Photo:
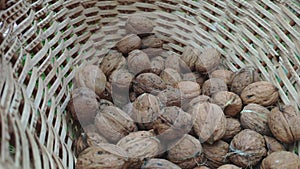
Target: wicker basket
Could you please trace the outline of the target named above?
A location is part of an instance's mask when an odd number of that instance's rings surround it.
[[[201,0],[197,2],[189,0],[120,0],[116,1],[84,0],[0,0],[0,54],[1,58],[0,73],[0,168],[35,168],[39,169],[58,168],[68,168],[73,169],[76,161],[72,148],[74,126],[68,117],[65,109],[70,97],[70,92],[75,68],[87,62],[98,63],[100,58],[125,34],[123,27],[128,14],[139,13],[148,17],[156,23],[155,31],[160,37],[169,42],[164,48],[180,53],[185,45],[191,45],[196,47],[213,46],[223,54],[225,66],[234,71],[242,67],[252,66],[257,68],[264,79],[270,81],[279,88],[282,103],[300,107],[300,11],[300,0]]]

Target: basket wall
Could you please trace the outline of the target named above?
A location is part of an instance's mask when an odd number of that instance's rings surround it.
[[[124,25],[127,15],[139,13],[148,17],[156,23],[155,32],[169,43],[163,47],[180,54],[185,45],[191,45],[196,47],[213,46],[223,54],[225,66],[234,71],[242,67],[250,66],[257,67],[263,78],[271,82],[279,88],[282,103],[300,107],[300,4],[299,0],[203,0],[196,2],[189,0],[120,0],[116,1],[74,0],[0,0],[0,54],[1,58],[0,71],[0,121],[0,168],[68,168],[73,169],[75,164],[75,158],[72,151],[73,133],[77,130],[72,127],[72,119],[68,118],[65,109],[70,97],[70,92],[72,88],[72,80],[75,68],[87,62],[98,63],[109,48],[125,34]]]

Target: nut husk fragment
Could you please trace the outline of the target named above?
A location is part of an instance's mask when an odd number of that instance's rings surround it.
[[[148,33],[152,32],[152,31],[154,27],[152,21],[147,18],[143,16],[133,15],[134,16],[129,16],[125,24],[125,28],[127,33],[138,34]]]
[[[141,168],[144,169],[181,169],[180,167],[173,163],[164,159],[152,158],[153,159],[146,160],[142,166]]]
[[[113,106],[108,106],[103,109],[100,113],[98,113],[95,119],[95,124],[97,128],[99,133],[105,137],[106,139],[112,143],[115,143],[125,136],[129,134],[129,133],[137,130],[137,128],[133,121],[125,112],[118,108]]]
[[[151,63],[149,57],[145,53],[140,50],[132,50],[134,51],[130,52],[127,59],[129,71],[135,75],[136,75],[143,72],[148,71],[149,71],[151,67]]]
[[[68,104],[68,109],[71,113],[73,117],[77,118],[81,125],[85,126],[94,123],[94,119],[96,115],[99,110],[99,106],[98,102],[99,98],[94,92],[88,88],[82,87],[81,87],[72,91],[71,98]]]
[[[124,54],[127,54],[136,49],[140,49],[142,42],[140,38],[140,37],[135,34],[130,34],[128,35],[127,35],[120,40],[120,41],[116,43],[116,47],[118,51]]]
[[[230,116],[233,117],[238,115],[242,109],[243,103],[242,105],[242,101],[238,95],[234,93],[226,91],[220,91],[216,93],[212,96],[212,98],[214,103],[220,106],[223,110],[226,116]]]
[[[99,67],[95,65],[87,65],[78,69],[75,74],[75,83],[76,87],[85,87],[90,89],[100,96],[101,94],[105,89],[105,87],[107,80],[105,75]]]
[[[216,50],[217,49],[211,48],[206,48],[200,55],[199,54],[195,63],[195,68],[198,72],[203,73],[207,73],[215,69],[220,64],[221,58],[221,53]]]
[[[276,107],[272,109],[270,115],[269,113],[268,121],[269,127],[272,133],[279,141],[289,144],[294,142],[300,140],[300,117],[299,113],[294,107],[290,105],[287,105],[280,108]]]
[[[222,110],[218,105],[206,102],[198,104],[193,108],[193,114],[195,118],[194,126],[193,127],[196,134],[198,136],[201,143],[207,142],[211,144],[216,141],[221,139],[224,135],[226,131],[226,118]]]
[[[176,145],[168,150],[167,155],[167,159],[172,162],[176,164],[182,168],[192,168],[196,166],[197,164],[201,164],[203,160],[203,153],[202,155],[203,150],[199,140],[190,135],[186,134]]]
[[[266,142],[266,146],[268,151],[267,154],[269,155],[274,152],[283,151],[285,151],[286,150],[284,146],[275,139],[275,138],[267,136],[264,136],[265,142]]]
[[[203,146],[203,150],[204,156],[207,160],[205,164],[211,168],[217,168],[224,164],[228,163],[227,156],[227,154],[229,150],[229,144],[221,140],[219,140],[212,144],[204,143]]]
[[[210,75],[211,78],[218,78],[224,80],[227,86],[230,88],[231,84],[234,74],[232,71],[224,69],[219,69],[221,70],[214,70]]]
[[[160,140],[169,142],[177,139],[182,137],[191,130],[193,124],[193,120],[191,116],[180,108],[175,106],[171,106],[173,107],[165,107],[161,110],[160,114],[157,119],[153,122],[153,128],[155,132]]]
[[[211,96],[216,93],[220,91],[228,91],[227,86],[224,80],[217,78],[211,78],[207,80],[203,83],[202,90],[202,94],[209,96]]]
[[[125,57],[123,57],[122,53],[120,53],[116,51],[111,51],[106,55],[104,56],[100,64],[100,68],[106,76],[108,78],[109,78],[112,72],[125,66],[126,65],[126,61]]]
[[[262,135],[254,131],[249,129],[245,129],[236,135],[232,140],[230,144],[230,151],[232,152],[230,157],[229,158],[231,162],[238,166],[245,168],[251,166],[255,166],[267,153],[267,151],[265,147],[265,141]]]
[[[217,169],[243,169],[241,168],[231,164],[226,164],[221,166]]]
[[[241,131],[242,129],[240,122],[237,119],[233,118],[226,118],[227,123],[226,127],[226,131],[222,139],[224,140],[228,140],[231,139]]]
[[[152,129],[153,127],[153,121],[156,120],[162,108],[162,104],[159,99],[159,98],[153,95],[146,93],[145,93],[141,95],[133,102],[132,107],[132,109],[131,116],[138,125],[139,129]]]
[[[175,88],[171,86],[167,86],[167,88],[159,93],[157,96],[157,98],[158,96],[163,105],[168,106],[175,106],[180,107],[182,106],[181,101],[181,93],[179,89],[177,88]]]
[[[230,91],[235,93],[239,95],[240,95],[244,88],[251,84],[252,83],[256,82],[260,80],[259,74],[257,73],[255,69],[251,68],[244,68],[235,74],[232,80],[231,86],[231,90]]]
[[[268,116],[270,113],[270,111],[266,108],[257,104],[250,104],[246,106],[245,106],[241,113],[240,119],[242,127],[246,129],[250,129],[255,131],[263,135],[267,135],[270,136],[271,134],[271,132],[268,125]]]
[[[127,162],[128,160],[126,152],[121,148],[112,144],[103,143],[96,146],[90,147],[86,149],[81,153],[77,159],[76,167],[74,168],[79,169],[95,169],[99,168],[112,169],[123,169],[127,168]]]
[[[262,161],[261,169],[299,169],[300,167],[300,159],[296,154],[289,152],[285,151],[281,151],[279,152],[275,152],[271,154]]]
[[[136,94],[139,95],[143,93],[150,93],[156,95],[162,90],[166,89],[167,87],[167,86],[163,80],[160,77],[153,73],[142,73],[135,78],[133,82],[133,89]]]
[[[260,82],[255,82],[249,85],[245,88],[244,89],[241,94],[241,99],[242,99],[244,104],[255,103],[264,106],[268,106],[272,105],[278,101],[279,97],[278,87],[277,89],[272,83],[265,81],[258,81]]]

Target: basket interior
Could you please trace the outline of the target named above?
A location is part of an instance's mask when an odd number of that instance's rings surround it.
[[[164,48],[181,54],[184,46],[189,45],[200,48],[207,46],[212,46],[222,53],[224,60],[222,64],[234,71],[247,66],[251,66],[257,68],[262,77],[278,87],[282,103],[300,107],[300,4],[298,0],[203,0],[199,2],[188,0],[121,0],[115,1],[81,0],[9,0],[0,2],[0,54],[1,58],[0,73],[0,121],[0,166],[8,166],[8,168],[74,168],[75,158],[72,151],[73,133],[77,131],[65,110],[68,103],[75,69],[86,62],[99,63],[101,59],[115,43],[125,34],[124,25],[127,17],[134,14],[143,15],[153,20],[156,26],[154,32],[167,42]]]

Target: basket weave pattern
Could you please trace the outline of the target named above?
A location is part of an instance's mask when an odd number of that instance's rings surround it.
[[[100,58],[108,52],[109,48],[125,34],[124,26],[127,15],[139,13],[152,19],[156,25],[154,32],[169,43],[163,47],[180,54],[186,45],[191,45],[200,48],[209,45],[220,51],[225,58],[223,65],[236,72],[241,67],[252,66],[257,68],[264,79],[270,81],[279,88],[282,103],[300,107],[300,4],[298,0],[203,0],[196,2],[189,0],[120,0],[116,1],[80,0],[0,0],[0,54],[1,58],[0,73],[0,168],[67,168],[74,169],[75,159],[72,149],[72,123],[68,117],[65,109],[69,100],[75,68],[87,62],[100,63]]]

